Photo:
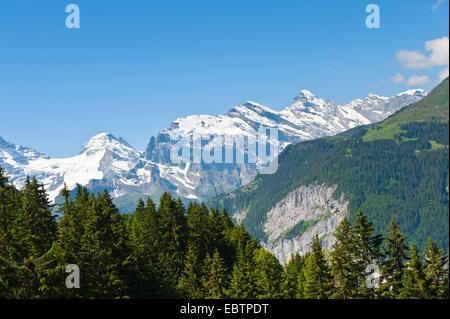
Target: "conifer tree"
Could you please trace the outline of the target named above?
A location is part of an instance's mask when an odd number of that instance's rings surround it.
[[[404,266],[401,290],[397,298],[406,299],[423,299],[427,298],[427,292],[426,281],[423,262],[420,260],[420,256],[418,251],[416,247],[413,242],[410,248],[410,254]]]
[[[248,242],[243,248],[239,248],[236,261],[233,267],[230,283],[229,296],[232,298],[236,298],[251,299],[256,297],[256,284],[254,270],[255,267],[253,258],[254,252],[254,248],[251,242]]]
[[[158,222],[155,205],[149,196],[146,206],[141,198],[139,201],[137,207],[131,218],[130,231],[130,244],[133,251],[133,266],[135,275],[133,276],[132,292],[133,296],[145,298],[157,297],[161,285],[159,272],[157,268],[158,256],[158,246],[159,240]]]
[[[290,259],[284,268],[284,272],[283,289],[285,298],[294,299],[297,297],[298,293],[299,276],[303,269],[304,265],[304,261],[302,257],[298,254],[292,254]]]
[[[425,255],[425,272],[429,293],[430,298],[437,299],[445,298],[449,298],[449,282],[448,261],[448,257],[444,255],[443,249],[438,248],[435,242],[430,238],[428,242],[424,253]]]
[[[359,210],[353,227],[354,241],[354,254],[356,265],[356,272],[358,276],[358,297],[363,298],[376,298],[378,294],[377,288],[368,288],[366,285],[367,274],[366,269],[371,264],[380,267],[382,255],[381,246],[383,238],[380,234],[375,234],[373,223],[369,221],[368,217],[366,216]]]
[[[202,261],[205,257],[207,252],[211,253],[215,252],[212,249],[214,239],[209,231],[209,212],[205,204],[203,203],[200,205],[196,203],[189,203],[187,210],[187,227],[189,236],[188,239],[189,243],[194,251],[199,253],[198,258]]]
[[[188,250],[186,257],[184,269],[181,275],[179,283],[178,288],[182,296],[186,298],[195,299],[199,299],[204,297],[204,293],[202,283],[201,281],[203,277],[201,264],[198,257],[200,253],[195,249],[193,245],[189,245]]]
[[[61,266],[64,267],[68,264],[77,264],[80,270],[81,282],[81,289],[74,289],[69,292],[79,297],[90,298],[116,298],[129,296],[127,280],[131,275],[130,263],[131,251],[128,244],[128,236],[125,230],[125,226],[116,207],[115,207],[109,194],[106,191],[102,194],[98,194],[97,198],[91,195],[86,203],[83,201],[87,198],[83,196],[77,198],[82,202],[75,205],[87,210],[83,212],[84,217],[82,226],[84,230],[80,237],[80,241],[74,246],[71,245],[67,246],[62,245],[62,249],[70,249],[78,245],[76,253],[69,251],[62,251],[63,260]],[[73,230],[67,229],[67,234],[74,234]],[[72,227],[74,223],[70,223],[65,227]]]
[[[386,253],[385,251],[386,260],[384,260],[382,269],[383,277],[386,282],[382,288],[383,291],[382,295],[386,298],[396,298],[402,288],[402,282],[404,265],[407,255],[408,248],[406,244],[404,235],[400,233],[400,228],[392,217],[390,224],[390,230],[385,238],[386,242]]]
[[[208,253],[204,263],[204,278],[203,278],[205,293],[205,298],[210,299],[221,299],[226,297],[227,285],[227,275],[225,266],[223,261],[218,250],[215,250],[212,259]]]
[[[170,296],[175,295],[180,276],[184,266],[184,260],[187,247],[187,222],[184,209],[180,200],[175,201],[170,194],[166,192],[162,195],[158,209],[159,227],[159,235],[161,242],[160,249],[158,250],[159,256],[158,268],[162,270],[162,280],[164,280],[166,293]]]
[[[15,283],[8,283],[10,292],[17,298],[36,298],[40,295],[43,297],[41,283],[46,282],[45,278],[48,270],[50,261],[48,259],[51,247],[56,239],[57,226],[48,197],[43,185],[39,184],[35,178],[31,180],[27,178],[24,186],[16,198],[17,202],[16,209],[17,213],[10,231],[14,232],[14,249],[10,251],[9,258],[3,260],[9,269],[15,277]]]
[[[43,185],[39,184],[34,176],[31,181],[27,178],[25,185],[23,189],[21,198],[22,206],[17,222],[18,227],[17,231],[21,242],[23,256],[27,258],[36,258],[41,256],[48,252],[56,238],[57,228],[55,217],[52,213],[52,208],[46,192]]]
[[[335,288],[335,292],[332,296],[333,298],[346,299],[354,298],[357,296],[358,278],[357,266],[355,262],[354,252],[355,246],[352,228],[347,217],[345,217],[337,228],[334,235],[337,241],[333,245],[333,249],[331,253],[331,271]]]
[[[15,261],[20,260],[19,252],[20,248],[18,245],[16,223],[19,207],[17,190],[13,186],[8,184],[8,179],[4,174],[3,170],[0,166],[0,298],[13,298],[16,294],[16,289],[20,284],[17,279],[17,269],[13,266]]]
[[[304,265],[298,275],[297,291],[296,295],[296,299],[306,299],[305,294],[305,284],[306,280],[305,275],[306,263],[308,256],[307,254],[303,259],[304,261],[303,260]]]
[[[311,251],[307,258],[305,271],[304,296],[307,299],[326,299],[330,296],[332,285],[332,280],[329,268],[320,242],[317,233],[313,238],[311,247]]]
[[[256,282],[257,296],[255,296],[259,299],[276,298],[281,298],[283,294],[282,291],[283,269],[282,267],[274,255],[270,253],[263,248],[256,251],[254,258],[255,270],[255,274],[254,274]]]

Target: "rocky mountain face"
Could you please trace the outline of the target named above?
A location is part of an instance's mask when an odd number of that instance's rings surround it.
[[[407,241],[414,242],[421,249],[425,249],[428,238],[432,238],[442,248],[448,247],[448,178],[449,174],[448,167],[448,78],[429,94],[419,101],[397,110],[416,91],[408,91],[390,98],[370,94],[364,99],[357,99],[337,109],[332,101],[319,100],[308,92],[304,91],[297,97],[294,104],[282,112],[290,112],[310,125],[309,134],[322,134],[327,127],[325,123],[330,123],[330,131],[341,131],[352,126],[389,117],[377,123],[359,127],[345,133],[289,145],[279,155],[277,172],[271,175],[259,175],[249,184],[231,193],[219,195],[209,201],[209,205],[226,209],[236,222],[244,225],[249,232],[260,240],[261,245],[276,255],[281,262],[285,262],[295,253],[304,254],[308,252],[314,235],[318,235],[323,247],[330,249],[335,239],[333,234],[344,216],[352,220],[360,208],[373,224],[377,233],[387,233],[392,217],[396,220]],[[349,117],[350,111],[357,115]]]
[[[206,200],[218,194],[230,192],[252,181],[261,168],[260,162],[226,163],[174,163],[171,158],[171,149],[185,138],[204,137],[202,147],[213,147],[222,140],[213,137],[238,138],[243,136],[254,138],[258,127],[277,128],[279,145],[277,152],[282,151],[287,145],[324,136],[334,135],[354,127],[375,122],[385,118],[401,108],[423,98],[427,94],[422,90],[412,90],[401,93],[393,97],[381,97],[371,93],[364,100],[358,99],[341,106],[329,100],[323,100],[306,90],[302,90],[294,100],[293,104],[280,112],[254,102],[248,102],[234,107],[225,114],[216,116],[206,115],[194,115],[177,119],[167,128],[151,139],[145,151],[141,152],[130,146],[125,140],[106,133],[99,134],[91,138],[79,155],[69,158],[51,158],[32,149],[7,142],[0,137],[0,164],[14,183],[20,187],[23,183],[27,175],[37,177],[49,191],[51,200],[55,199],[65,182],[69,188],[74,188],[78,183],[93,190],[108,189],[114,197],[154,195],[158,196],[166,190],[187,200]],[[234,152],[243,152],[235,146]]]
[[[348,201],[345,201],[343,196],[337,199],[332,196],[337,186],[331,187],[324,185],[303,185],[290,193],[280,201],[268,213],[262,229],[268,234],[267,240],[263,242],[263,246],[275,254],[280,261],[287,262],[293,252],[304,252],[309,250],[314,235],[318,234],[324,248],[331,249],[334,242],[333,232],[346,215],[347,211]]]

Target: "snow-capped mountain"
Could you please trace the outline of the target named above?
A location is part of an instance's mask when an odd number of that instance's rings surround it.
[[[93,180],[110,180],[113,184],[123,179],[127,174],[136,164],[142,154],[134,149],[121,138],[116,138],[110,134],[102,133],[91,138],[86,144],[84,149],[79,155],[68,158],[52,158],[31,149],[9,143],[0,138],[0,165],[5,169],[7,174],[17,186],[21,186],[24,182],[27,176],[34,176],[45,185],[52,200],[59,194],[65,182],[69,188],[75,188],[76,184],[87,185]]]
[[[251,181],[257,173],[259,168],[258,164],[246,163],[213,164],[197,163],[172,163],[170,153],[171,149],[184,138],[196,135],[206,136],[211,135],[233,137],[254,135],[256,130],[261,126],[278,129],[279,151],[289,144],[336,134],[357,126],[380,121],[406,105],[416,102],[425,96],[426,92],[418,89],[404,92],[392,97],[383,97],[371,93],[365,99],[357,99],[341,106],[330,100],[324,100],[305,90],[300,91],[293,104],[280,112],[251,101],[234,107],[224,114],[216,116],[206,115],[194,115],[176,119],[170,126],[151,139],[144,152],[137,151],[121,138],[117,138],[110,134],[102,133],[91,138],[79,155],[68,158],[53,159],[32,149],[12,144],[0,138],[0,166],[6,170],[7,175],[18,187],[22,186],[26,176],[34,176],[46,186],[52,200],[57,196],[65,183],[70,189],[80,184],[96,190],[107,188],[116,198],[129,195],[159,195],[166,190],[186,199],[206,199],[223,192],[229,192]],[[218,142],[213,139],[204,145]]]

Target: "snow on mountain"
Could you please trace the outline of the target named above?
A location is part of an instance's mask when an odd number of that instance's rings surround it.
[[[341,106],[328,99],[324,100],[306,90],[301,90],[290,106],[281,111],[277,111],[257,103],[250,101],[232,108],[225,114],[216,116],[206,115],[193,115],[177,119],[151,139],[144,153],[137,151],[121,138],[117,138],[110,134],[102,133],[91,138],[79,155],[68,158],[53,159],[32,149],[9,143],[0,138],[0,164],[14,183],[18,186],[22,186],[27,175],[37,177],[46,187],[52,200],[57,196],[65,183],[70,189],[80,184],[96,190],[107,188],[115,198],[131,194],[160,195],[165,190],[183,198],[194,199],[206,199],[223,192],[229,192],[250,182],[257,174],[259,166],[255,164],[243,163],[238,164],[172,163],[170,156],[171,148],[185,137],[197,135],[204,136],[212,135],[233,137],[244,136],[252,136],[260,126],[278,128],[279,151],[289,144],[336,134],[357,126],[380,121],[405,106],[423,98],[427,93],[422,90],[409,90],[391,97],[383,97],[372,93],[363,99],[356,99]],[[205,144],[218,142],[213,139]]]
[[[0,140],[0,165],[5,167],[6,173],[17,186],[22,186],[27,176],[35,176],[39,181],[43,183],[48,191],[51,199],[54,199],[59,193],[65,182],[70,189],[77,187],[75,184],[86,185],[92,180],[100,180],[104,178],[108,178],[113,179],[119,177],[130,170],[141,156],[141,153],[135,150],[124,141],[106,133],[101,133],[91,138],[86,144],[84,149],[79,155],[68,158],[50,158],[31,149],[8,143],[4,148],[5,140]]]
[[[406,105],[410,104],[419,100],[426,96],[426,91],[419,89],[414,90],[408,90],[389,98],[370,93],[364,100],[357,99],[345,105],[344,107],[348,107],[353,109],[367,118],[370,122],[377,122],[382,120],[391,115]]]

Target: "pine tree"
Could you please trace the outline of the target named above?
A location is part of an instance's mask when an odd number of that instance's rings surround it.
[[[183,272],[182,272],[178,286],[180,292],[183,297],[193,299],[200,299],[204,297],[204,293],[203,288],[201,281],[202,277],[203,277],[201,264],[198,257],[200,253],[195,249],[193,245],[189,245],[188,252],[186,256],[185,265]]]
[[[428,242],[424,253],[425,255],[425,271],[427,283],[429,291],[429,297],[434,299],[449,298],[449,275],[448,270],[445,265],[448,267],[448,257],[444,255],[444,251],[437,247],[436,243],[430,238]]]
[[[56,238],[57,230],[57,226],[48,197],[43,185],[39,184],[34,176],[31,181],[27,178],[24,188],[22,190],[22,204],[21,211],[17,220],[18,228],[18,232],[21,242],[22,252],[25,258],[30,259],[40,257],[48,252]]]
[[[175,201],[169,193],[164,193],[161,198],[158,209],[160,245],[158,261],[158,267],[162,272],[162,279],[165,285],[164,291],[167,296],[175,296],[177,287],[181,273],[184,267],[184,262],[187,245],[187,221],[184,209],[180,200]]]
[[[289,261],[286,265],[284,269],[284,273],[283,288],[284,296],[285,298],[294,299],[297,297],[298,293],[299,276],[303,269],[304,265],[304,261],[302,257],[298,253],[292,255]]]
[[[17,287],[21,285],[18,283],[16,269],[13,265],[17,265],[14,262],[20,260],[19,252],[21,248],[18,245],[16,221],[18,213],[19,207],[17,190],[13,186],[8,184],[8,178],[4,174],[3,170],[0,166],[0,298],[10,298],[15,297]]]
[[[383,292],[382,295],[386,298],[396,298],[402,288],[402,280],[404,267],[403,266],[407,256],[407,252],[408,248],[406,244],[404,235],[400,233],[400,228],[392,217],[390,224],[390,230],[385,238],[386,242],[386,251],[385,253],[386,259],[383,263],[382,271],[384,280],[386,281],[382,288]]]
[[[305,294],[305,284],[306,280],[305,276],[306,262],[308,258],[308,255],[307,255],[303,257],[304,262],[303,260],[304,265],[298,275],[297,291],[296,298],[297,299],[306,299]]]
[[[46,277],[51,260],[49,260],[49,254],[56,238],[57,226],[47,194],[43,186],[39,184],[34,177],[31,181],[27,177],[25,185],[22,190],[18,193],[15,202],[16,215],[9,233],[14,232],[14,245],[10,246],[9,253],[9,257],[3,260],[9,269],[5,272],[12,274],[15,278],[15,283],[8,282],[10,292],[17,298],[36,298],[43,295],[43,291],[48,289],[45,286]]]
[[[69,293],[79,297],[90,298],[116,298],[129,296],[127,280],[132,274],[130,269],[131,251],[128,242],[128,238],[123,221],[106,190],[103,194],[98,194],[96,199],[93,195],[85,202],[85,196],[77,197],[80,203],[74,203],[77,209],[83,209],[82,213],[75,212],[75,216],[82,214],[85,218],[81,219],[84,230],[79,241],[74,245],[61,245],[63,259],[61,264],[63,268],[68,264],[77,264],[80,270],[81,282],[81,289],[73,289]],[[66,229],[65,234],[74,234],[74,230]],[[69,223],[65,227],[73,227],[74,223]],[[75,247],[76,251],[63,251]]]
[[[254,258],[255,249],[249,241],[244,247],[238,250],[237,259],[233,267],[230,283],[229,296],[236,299],[251,299],[256,297],[256,283],[255,276],[254,272],[255,266],[253,258]]]
[[[283,269],[282,267],[274,255],[270,253],[263,248],[261,248],[255,253],[254,262],[256,267],[254,275],[256,282],[257,298],[261,299],[265,299],[278,298],[282,297],[282,289]]]
[[[216,250],[212,258],[207,254],[204,264],[204,278],[203,278],[205,293],[205,298],[210,299],[221,299],[226,297],[227,285],[227,278],[226,269],[223,261],[218,250]]]
[[[131,218],[130,229],[130,244],[132,248],[134,261],[133,266],[135,274],[130,281],[132,281],[132,295],[141,298],[146,298],[157,297],[161,283],[160,274],[157,268],[159,235],[158,226],[158,217],[156,213],[156,209],[154,204],[150,197],[148,197],[146,206],[141,198],[139,201],[137,207]]]
[[[420,258],[419,252],[413,243],[410,248],[410,255],[407,259],[403,272],[402,285],[401,290],[398,297],[402,299],[423,299],[427,298],[427,291],[425,274],[424,269],[424,265]]]
[[[311,247],[311,251],[307,258],[305,271],[304,298],[309,299],[326,299],[331,295],[332,280],[329,268],[320,242],[317,233],[313,238]]]
[[[376,298],[378,294],[377,287],[367,288],[366,281],[368,274],[366,270],[369,265],[373,265],[380,266],[382,257],[381,246],[383,238],[380,234],[375,234],[373,223],[369,221],[368,217],[366,216],[359,210],[353,227],[354,241],[354,253],[356,265],[356,272],[358,276],[358,297],[363,298]]]
[[[65,278],[67,275],[65,272],[67,265],[71,264],[82,265],[83,261],[80,258],[82,247],[82,238],[84,237],[89,196],[86,189],[77,184],[77,188],[75,200],[72,199],[71,193],[68,189],[65,183],[60,195],[64,198],[64,204],[61,205],[58,211],[61,217],[58,223],[58,235],[55,247],[52,251],[51,258],[56,259],[56,265],[51,271],[50,275],[51,287],[48,293],[51,297],[57,297],[76,298],[81,296],[77,293],[77,289],[67,289],[65,285]]]
[[[347,217],[345,217],[337,228],[334,235],[336,239],[331,254],[331,271],[333,278],[333,282],[335,287],[335,291],[332,297],[334,298],[345,299],[355,298],[357,296],[358,280],[357,266],[355,262],[354,252],[355,246],[352,228]]]
[[[189,203],[187,210],[187,225],[189,237],[188,238],[189,243],[195,251],[199,253],[198,259],[202,260],[205,258],[207,251],[211,254],[215,251],[212,248],[214,239],[209,231],[209,212],[205,204],[198,205],[197,203]]]

